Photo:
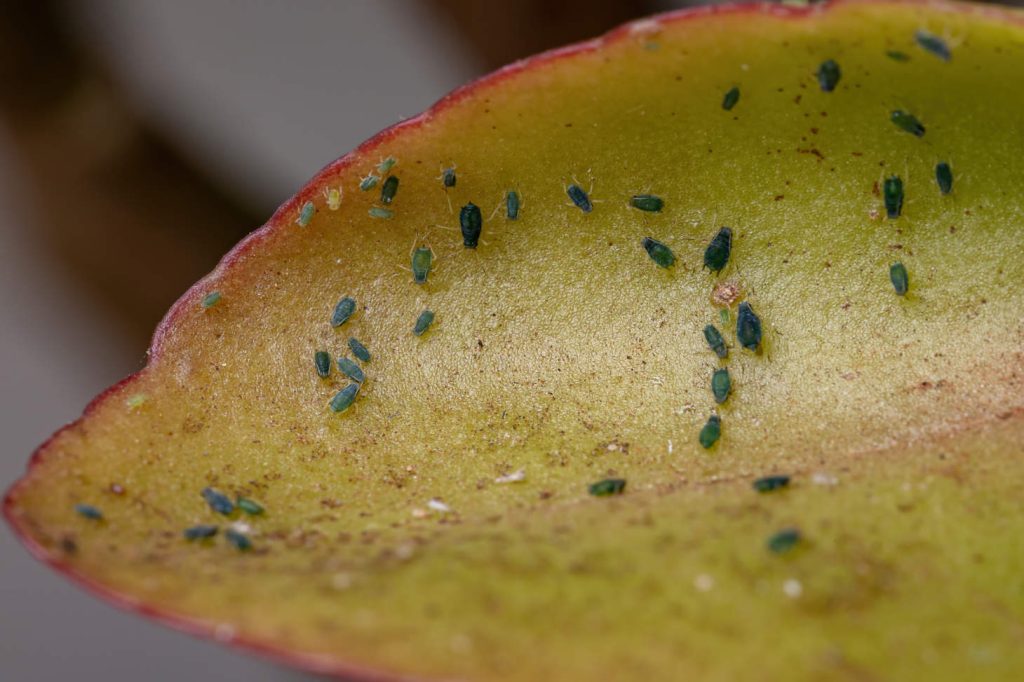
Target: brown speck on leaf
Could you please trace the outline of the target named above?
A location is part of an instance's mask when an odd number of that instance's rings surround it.
[[[109,487],[109,491],[113,494],[118,495],[124,495],[125,489],[120,484],[116,483],[112,483]]]
[[[66,553],[71,554],[77,552],[77,545],[74,539],[70,536],[63,536],[60,541],[60,546],[62,550]]]
[[[539,494],[539,499],[544,500],[546,500],[552,498],[554,494],[553,492],[545,490],[546,491],[541,491]]]
[[[326,498],[321,500],[321,505],[329,509],[335,509],[340,507],[344,504],[341,501],[333,498]]]
[[[784,195],[780,194],[779,195],[775,195],[774,200],[776,201],[780,201],[784,199]]]
[[[873,182],[872,190],[872,194],[877,197],[880,196],[880,190],[878,181],[877,180]]]

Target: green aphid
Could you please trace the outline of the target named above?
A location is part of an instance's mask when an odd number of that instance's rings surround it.
[[[769,551],[776,554],[784,554],[792,550],[801,542],[802,538],[800,531],[795,528],[787,528],[777,532],[770,537],[766,544]]]
[[[238,497],[236,503],[239,509],[240,509],[247,514],[252,515],[260,515],[264,513],[264,507],[258,503],[248,498],[242,497]]]
[[[924,50],[945,61],[951,60],[951,51],[947,43],[942,38],[922,29],[915,31],[915,41]]]
[[[935,168],[935,174],[936,180],[942,194],[946,195],[951,192],[953,185],[953,175],[950,165],[946,162],[939,162]]]
[[[455,168],[451,167],[444,170],[441,177],[443,187],[446,189],[455,187],[457,183],[457,178]]]
[[[731,391],[731,378],[728,369],[724,368],[719,368],[714,371],[712,376],[711,385],[712,392],[716,403],[720,404],[726,401]]]
[[[373,206],[368,211],[368,215],[374,218],[388,220],[392,218],[394,214],[392,210],[386,208]]]
[[[336,328],[344,324],[352,315],[356,310],[356,301],[350,297],[344,297],[337,304],[332,314],[330,321],[331,326]]]
[[[359,341],[354,337],[350,337],[348,341],[348,345],[354,356],[364,363],[371,361],[371,355],[367,348]]]
[[[837,62],[831,59],[821,63],[817,72],[817,77],[820,87],[823,92],[832,92],[835,88],[839,81],[841,76],[841,71]]]
[[[723,359],[728,356],[728,349],[720,332],[713,325],[709,324],[703,330],[704,336],[710,348],[715,352],[718,357]]]
[[[711,415],[706,423],[702,428],[699,434],[699,442],[703,448],[708,449],[712,447],[719,439],[721,435],[721,421],[719,416],[715,415]]]
[[[664,203],[663,199],[655,195],[647,194],[639,194],[631,197],[630,201],[630,205],[637,209],[647,212],[660,212],[663,208]]]
[[[95,521],[99,521],[104,518],[100,509],[92,505],[81,503],[75,505],[74,510],[81,516],[87,519]]]
[[[183,532],[184,538],[189,541],[194,541],[212,538],[218,533],[219,528],[215,525],[209,525],[203,524],[186,528]]]
[[[903,296],[907,293],[909,286],[909,282],[908,273],[904,265],[900,261],[890,265],[889,276],[895,291],[898,295]]]
[[[593,209],[593,203],[588,193],[576,184],[570,184],[567,189],[567,195],[575,206],[585,213],[590,213]]]
[[[506,195],[506,216],[508,220],[517,220],[520,210],[520,206],[521,204],[519,194],[514,190],[509,190]]]
[[[906,62],[910,60],[910,56],[905,53],[901,51],[895,50],[887,50],[886,55],[891,59],[898,62]]]
[[[372,173],[371,173],[360,181],[359,187],[361,191],[368,191],[374,188],[378,183],[381,177]]]
[[[336,413],[341,413],[348,409],[355,400],[360,387],[359,383],[353,383],[340,390],[329,402],[329,406],[330,410]]]
[[[432,250],[428,247],[419,247],[414,252],[412,258],[412,267],[414,282],[418,284],[425,283],[431,269],[433,256]]]
[[[434,320],[435,314],[429,309],[422,312],[417,319],[413,329],[414,336],[422,336],[428,329]]]
[[[588,490],[589,494],[594,496],[601,497],[621,494],[625,491],[626,481],[625,479],[608,478],[589,485]]]
[[[314,216],[316,211],[315,204],[311,201],[306,201],[300,209],[298,217],[295,222],[301,227],[306,227],[310,222]]]
[[[225,536],[229,543],[233,545],[238,551],[249,551],[252,547],[252,542],[250,538],[242,532],[230,528],[225,531]]]
[[[338,368],[341,372],[354,381],[361,384],[365,379],[365,374],[356,362],[345,357],[339,357],[337,361]]]
[[[742,346],[752,351],[757,351],[762,339],[762,327],[760,319],[752,309],[748,302],[744,302],[739,305],[737,316],[737,339]]]
[[[763,493],[775,491],[784,488],[788,486],[790,482],[790,476],[786,475],[774,475],[756,479],[753,483],[753,489],[759,493]]]
[[[230,498],[218,491],[210,487],[206,487],[201,491],[201,495],[213,511],[226,516],[231,514],[234,510],[234,505]]]
[[[888,219],[897,219],[901,214],[904,198],[903,183],[900,177],[894,175],[885,179],[883,185],[883,198]]]
[[[317,373],[321,378],[325,378],[329,376],[331,368],[331,357],[329,353],[325,351],[317,351],[314,355],[314,362]]]
[[[739,88],[734,86],[729,90],[725,94],[722,101],[722,108],[727,111],[731,111],[738,102],[740,97],[740,92]]]
[[[397,161],[394,157],[389,156],[383,160],[377,165],[377,169],[378,173],[382,176],[386,174],[393,168]]]
[[[482,215],[480,209],[471,202],[463,206],[460,212],[460,227],[463,238],[465,248],[476,248],[482,231]]]
[[[399,177],[392,175],[387,177],[382,186],[380,198],[382,203],[386,205],[392,203],[393,200],[398,190],[399,184]]]
[[[722,227],[718,233],[712,239],[706,249],[704,255],[704,266],[713,272],[718,273],[727,266],[731,251],[732,230],[728,227]]]
[[[221,300],[222,296],[220,291],[215,290],[205,295],[201,302],[201,307],[204,309],[208,309],[213,307]]]
[[[724,325],[722,326],[729,324],[730,320],[730,312],[728,308],[723,308],[719,310],[720,322]]]
[[[659,266],[663,268],[669,268],[675,263],[675,256],[669,247],[660,241],[645,236],[642,241],[642,245],[652,260]]]
[[[891,112],[890,119],[896,126],[902,130],[921,138],[925,133],[925,127],[914,115],[902,110],[895,110]]]

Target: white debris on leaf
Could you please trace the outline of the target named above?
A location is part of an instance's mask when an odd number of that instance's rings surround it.
[[[785,595],[793,599],[799,598],[803,592],[803,588],[801,583],[798,579],[789,578],[783,584],[782,589]]]
[[[248,523],[241,521],[235,521],[228,526],[233,530],[241,534],[250,535],[254,529]]]
[[[824,472],[817,472],[812,475],[811,480],[814,485],[825,486],[833,486],[837,485],[839,481],[837,477],[831,474]]]
[[[526,479],[525,469],[520,469],[518,470],[506,475],[500,476],[495,479],[495,483],[502,484],[520,482]]]
[[[424,518],[428,515],[427,511],[420,508],[415,508],[411,510],[411,515],[415,518],[419,519]]]
[[[427,505],[430,509],[444,513],[450,512],[451,508],[446,504],[442,501],[436,498],[431,498],[427,503]]]
[[[707,574],[698,574],[694,580],[694,586],[698,591],[707,592],[714,588],[715,582],[713,577]]]
[[[345,590],[351,587],[352,583],[352,577],[350,573],[344,572],[340,572],[333,575],[331,583],[333,588],[337,590]]]

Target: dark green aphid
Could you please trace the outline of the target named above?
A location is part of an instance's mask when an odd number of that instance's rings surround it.
[[[230,528],[225,531],[225,537],[234,547],[240,551],[249,551],[252,547],[252,543],[250,538],[245,534]]]
[[[762,493],[774,491],[788,486],[790,481],[790,476],[786,475],[776,475],[759,478],[753,482],[753,489],[758,492]]]
[[[356,301],[350,297],[344,297],[337,304],[331,316],[330,323],[332,327],[338,327],[345,323],[355,311],[356,307]]]
[[[593,208],[591,199],[586,191],[576,184],[570,184],[567,189],[567,194],[575,206],[585,213],[591,212]]]
[[[394,214],[390,209],[375,206],[368,209],[368,214],[370,217],[387,220],[392,218]]]
[[[451,188],[456,186],[457,180],[456,172],[454,167],[445,169],[442,173],[442,183],[444,188]]]
[[[713,373],[711,383],[712,392],[716,403],[721,404],[728,398],[731,390],[731,378],[728,369],[724,368],[718,368]]]
[[[702,428],[699,434],[699,441],[702,447],[709,449],[719,440],[721,433],[721,419],[716,415],[711,415],[706,423]]]
[[[354,337],[350,337],[348,341],[348,345],[354,356],[364,363],[370,361],[371,355],[367,348],[359,341]]]
[[[897,176],[890,176],[884,180],[883,187],[883,197],[888,219],[897,219],[901,214],[904,197],[902,180]]]
[[[709,244],[706,249],[704,255],[704,266],[716,273],[720,272],[727,265],[731,251],[731,243],[732,233],[730,227],[722,227]]]
[[[238,497],[236,504],[237,504],[238,508],[247,514],[252,515],[261,515],[264,511],[264,507],[258,503],[250,499],[243,497]]]
[[[643,248],[645,249],[652,260],[659,266],[663,268],[669,268],[675,263],[675,256],[669,247],[663,243],[649,237],[644,237],[642,241]]]
[[[389,156],[381,161],[377,166],[377,170],[379,174],[383,175],[389,172],[393,168],[397,161],[394,157]]]
[[[941,38],[922,29],[915,31],[915,40],[921,48],[945,61],[951,60],[951,52],[947,43]]]
[[[714,325],[709,324],[704,329],[704,336],[710,348],[715,352],[718,357],[723,359],[728,356],[728,350],[721,334]]]
[[[204,296],[201,302],[202,308],[207,309],[212,307],[220,301],[222,296],[220,291],[213,291]]]
[[[433,256],[432,250],[428,247],[419,247],[414,252],[412,258],[412,269],[415,283],[422,284],[426,282],[429,273],[431,269]]]
[[[892,284],[896,293],[901,296],[907,293],[909,285],[909,280],[907,271],[905,267],[900,261],[891,265],[889,273]]]
[[[349,378],[358,383],[362,383],[365,379],[364,373],[358,365],[354,361],[344,357],[339,357],[337,363],[339,370]]]
[[[795,548],[800,542],[802,538],[800,531],[795,528],[787,528],[777,532],[769,538],[766,544],[770,552],[777,554],[783,554],[788,552]]]
[[[231,500],[227,496],[212,488],[206,487],[201,492],[202,497],[204,498],[212,510],[223,515],[230,515],[234,510],[234,505]]]
[[[423,311],[416,320],[413,331],[414,335],[419,336],[423,335],[431,325],[434,319],[434,313],[429,309]]]
[[[591,495],[600,497],[605,496],[617,495],[623,493],[626,485],[626,479],[606,479],[589,485],[588,490]]]
[[[81,503],[75,505],[75,511],[83,517],[88,519],[98,521],[103,519],[103,514],[97,507],[87,504]]]
[[[738,103],[740,95],[739,87],[733,87],[725,93],[722,103],[722,108],[727,111],[732,110],[734,106]]]
[[[398,176],[393,176],[388,176],[382,186],[381,193],[381,202],[386,205],[392,202],[398,190],[399,184]]]
[[[295,222],[301,227],[306,227],[310,222],[314,216],[316,211],[315,204],[311,201],[306,201],[301,208],[298,217]]]
[[[821,63],[817,72],[817,77],[821,90],[825,92],[832,92],[835,88],[839,81],[841,76],[841,71],[837,62],[831,59]]]
[[[340,390],[329,402],[329,407],[333,412],[338,413],[343,412],[351,406],[355,399],[359,390],[360,384],[353,383]]]
[[[663,209],[664,202],[661,198],[655,195],[647,194],[634,195],[629,202],[633,207],[646,212],[659,212]]]
[[[367,191],[373,188],[378,184],[380,177],[371,173],[361,180],[359,185],[360,191]]]
[[[210,538],[215,536],[219,529],[217,525],[199,525],[187,528],[183,531],[183,535],[186,540],[193,541]]]
[[[886,52],[887,56],[895,61],[900,62],[904,62],[909,61],[910,57],[905,53],[901,51],[895,50],[890,50]]]
[[[951,192],[953,184],[953,175],[950,165],[946,162],[941,162],[936,165],[935,170],[936,180],[942,194],[945,195]]]
[[[517,192],[513,190],[509,190],[506,195],[506,215],[509,220],[517,220],[520,209],[520,198]]]
[[[325,378],[329,376],[331,368],[331,358],[329,353],[325,351],[317,351],[314,356],[314,361],[317,373],[321,378]]]
[[[479,240],[482,229],[482,215],[479,207],[470,202],[463,207],[460,212],[460,226],[465,247],[470,248],[476,248]]]
[[[897,127],[904,131],[912,134],[918,137],[922,137],[925,133],[925,127],[914,115],[902,110],[895,110],[891,112],[890,119]]]
[[[742,346],[752,351],[757,351],[762,338],[762,329],[761,322],[759,318],[746,301],[739,305],[737,316],[737,339]]]

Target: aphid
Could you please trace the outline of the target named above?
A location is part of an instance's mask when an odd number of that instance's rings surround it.
[[[730,321],[730,312],[728,308],[723,308],[719,310],[720,321],[723,325],[727,325]]]
[[[669,247],[660,241],[645,236],[642,241],[643,248],[645,249],[652,260],[659,266],[663,268],[669,268],[675,263],[675,256]]]
[[[709,323],[704,329],[704,336],[710,348],[715,352],[718,357],[723,359],[728,356],[728,351],[723,338],[718,329]]]
[[[904,197],[902,181],[900,177],[894,175],[885,179],[883,185],[883,197],[888,219],[897,219],[901,214]]]
[[[393,168],[397,161],[394,157],[389,156],[381,161],[377,166],[378,173],[382,176],[386,174]]]
[[[891,282],[896,293],[901,296],[905,295],[908,291],[909,283],[908,273],[902,262],[896,262],[890,266],[889,274]]]
[[[762,328],[760,319],[754,312],[749,303],[744,302],[739,305],[737,316],[737,339],[741,345],[749,350],[756,352],[760,344],[762,337]]]
[[[890,50],[886,52],[887,56],[895,61],[900,62],[905,62],[910,60],[910,56],[901,51],[895,50]]]
[[[795,548],[800,542],[802,538],[799,530],[795,528],[787,528],[777,532],[769,538],[766,544],[769,551],[776,554],[784,554]]]
[[[925,127],[914,115],[902,110],[893,110],[890,116],[890,120],[899,128],[918,137],[922,137],[925,133]]]
[[[457,180],[456,171],[454,167],[449,167],[451,168],[444,169],[441,176],[442,184],[444,188],[451,188],[456,186]]]
[[[348,341],[348,345],[353,354],[361,361],[365,363],[370,361],[371,355],[367,348],[359,341],[354,337],[350,337]]]
[[[945,61],[951,60],[951,51],[947,43],[941,38],[923,29],[920,29],[915,32],[915,40],[922,49]]]
[[[476,248],[479,240],[482,229],[482,215],[480,209],[471,202],[462,207],[460,214],[460,226],[463,238],[465,248]]]
[[[364,373],[355,361],[343,357],[339,357],[337,363],[339,370],[349,378],[358,383],[362,383],[365,379]]]
[[[217,533],[219,529],[217,525],[207,525],[203,524],[187,528],[183,531],[184,538],[189,541],[194,541],[214,537]]]
[[[831,59],[821,63],[817,72],[817,77],[821,90],[825,92],[832,92],[835,88],[839,81],[841,76],[841,71],[837,62]]]
[[[261,515],[264,511],[264,507],[258,503],[250,499],[243,497],[238,497],[236,503],[239,509],[240,509],[247,514],[252,515]]]
[[[382,203],[387,204],[391,204],[398,190],[399,184],[399,177],[390,174],[385,181],[382,186],[380,198]]]
[[[230,499],[225,495],[210,487],[206,487],[200,493],[212,510],[223,515],[230,515],[234,510],[234,505]]]
[[[719,368],[714,371],[712,376],[711,385],[712,392],[716,403],[721,404],[727,399],[731,391],[731,378],[728,369],[724,368]]]
[[[204,309],[208,309],[216,305],[221,300],[222,296],[221,291],[216,290],[209,293],[201,300],[201,307]]]
[[[428,247],[420,247],[415,250],[412,256],[412,269],[415,283],[422,284],[426,282],[429,273],[431,269],[433,256],[432,250]]]
[[[356,307],[356,303],[354,299],[346,296],[339,301],[332,314],[330,321],[332,327],[339,327],[347,321],[355,311]]]
[[[610,478],[588,485],[588,491],[590,495],[601,497],[615,495],[623,494],[626,484],[626,479],[621,479]]]
[[[368,214],[370,217],[387,220],[392,218],[394,214],[390,209],[375,206],[368,209]]]
[[[640,210],[647,212],[659,212],[663,209],[664,202],[661,198],[655,195],[647,194],[639,194],[631,197],[630,201],[630,205]]]
[[[343,197],[343,191],[340,186],[336,188],[324,188],[323,193],[329,210],[334,211],[339,210]]]
[[[81,503],[75,505],[75,511],[83,517],[91,520],[98,521],[103,519],[103,514],[97,507],[87,504]]]
[[[727,111],[732,110],[739,100],[740,94],[739,88],[734,86],[725,93],[722,102],[722,108]]]
[[[380,179],[380,176],[370,173],[360,181],[359,187],[361,191],[367,191],[376,187]]]
[[[301,227],[306,227],[312,219],[316,211],[314,203],[311,201],[306,201],[300,209],[298,217],[295,222]]]
[[[225,531],[225,537],[234,547],[240,551],[249,551],[252,547],[252,543],[250,538],[245,534],[230,528]]]
[[[566,190],[567,194],[574,205],[586,214],[593,210],[593,205],[588,193],[576,184],[570,184]]]
[[[939,162],[935,168],[935,177],[941,193],[945,195],[951,192],[953,184],[953,175],[950,165],[946,162]]]
[[[331,368],[331,358],[329,353],[325,351],[317,351],[314,355],[314,362],[317,373],[321,378],[325,378],[329,376]]]
[[[360,384],[353,383],[340,390],[329,402],[329,407],[333,412],[338,413],[343,412],[351,406],[355,399],[359,390]]]
[[[413,331],[414,335],[421,336],[425,333],[432,323],[435,317],[434,312],[428,309],[423,311],[416,320]]]
[[[704,449],[709,449],[719,440],[721,433],[721,419],[716,415],[711,415],[706,423],[702,428],[699,434],[699,442]]]
[[[137,393],[130,396],[126,401],[126,405],[128,408],[133,410],[141,408],[146,402],[148,400],[148,396],[144,393]]]
[[[517,220],[520,209],[520,198],[518,193],[514,190],[509,190],[506,194],[506,215],[509,220]]]
[[[753,483],[753,489],[758,492],[762,493],[774,491],[788,486],[790,481],[790,476],[786,475],[774,475],[756,479]]]
[[[720,230],[710,242],[705,251],[704,256],[704,266],[716,274],[725,268],[730,256],[731,248],[732,230],[728,227],[722,227]]]

